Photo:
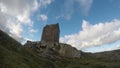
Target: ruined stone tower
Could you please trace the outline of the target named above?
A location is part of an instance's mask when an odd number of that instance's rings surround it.
[[[46,25],[43,29],[43,31],[41,41],[50,42],[59,42],[59,37],[60,33],[59,24],[58,23],[56,24]]]
[[[56,24],[46,25],[43,29],[42,38],[41,36],[41,41],[27,41],[27,44],[26,42],[25,46],[34,50],[35,52],[36,50],[36,53],[42,57],[48,58],[49,57],[51,59],[57,59],[55,58],[60,59],[60,56],[62,59],[62,55],[64,57],[76,58],[80,58],[81,56],[81,52],[75,48],[70,45],[62,43],[59,43],[59,37],[60,33],[59,24],[58,23]]]

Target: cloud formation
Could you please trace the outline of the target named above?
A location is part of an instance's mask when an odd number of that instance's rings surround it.
[[[93,0],[77,0],[77,1],[81,7],[82,11],[82,12],[84,15],[88,15],[88,13],[90,9],[93,2]]]
[[[120,44],[115,47],[119,49],[120,49]]]
[[[40,2],[39,3],[41,4],[39,4],[41,8],[44,7],[45,7],[46,9],[47,5],[51,4],[54,0],[39,0]]]
[[[36,29],[29,29],[31,33],[35,33],[39,31]]]
[[[43,14],[41,14],[38,16],[38,20],[45,21],[43,22],[47,21],[48,18],[47,15]]]
[[[30,19],[32,18],[30,18],[33,13],[38,10],[38,8],[46,7],[48,5],[53,1],[51,0],[39,0],[41,1],[37,0],[9,0],[11,1],[7,0],[0,0],[0,29],[6,32],[15,39],[20,42],[24,41],[23,40],[22,36],[23,30],[23,26],[25,26],[29,28],[31,28],[31,30],[27,30],[27,31],[36,32],[37,30],[32,29],[34,22]]]
[[[83,20],[82,25],[82,30],[77,33],[69,35],[65,35],[65,36],[61,38],[61,42],[64,42],[70,44],[75,47],[79,49],[92,46],[98,46],[106,44],[109,44],[114,42],[118,40],[120,40],[120,20],[115,19],[109,22],[100,23],[93,25],[88,22],[89,21]]]
[[[86,15],[84,16],[88,15],[88,13],[92,5],[93,1],[94,0],[65,0],[63,11],[63,14],[60,16],[57,17],[63,17],[69,20],[74,13],[76,9],[75,8],[74,6],[77,4],[78,4],[78,7],[77,7],[83,15]]]

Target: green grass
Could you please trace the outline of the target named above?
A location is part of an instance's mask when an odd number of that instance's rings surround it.
[[[57,66],[54,68],[119,68],[120,66],[120,62],[113,61],[109,62],[107,62],[94,58],[90,58],[84,57],[86,58],[83,58],[79,59],[75,58],[71,59],[73,58],[70,59],[66,58],[66,59],[53,63]]]
[[[0,45],[0,68],[47,68],[53,65],[52,61],[51,63],[50,61],[38,56],[30,50],[26,49],[24,49],[20,48],[22,49],[16,52],[5,48]]]
[[[54,60],[49,60],[45,58],[38,56],[37,53],[28,48],[23,47],[22,45],[15,40],[13,39],[3,32],[0,31],[0,68],[120,68],[120,61],[116,61],[112,60],[114,61],[108,60],[100,60],[104,58],[95,58],[92,56],[88,54],[83,54],[81,58],[80,59],[76,58],[65,58],[59,59],[52,61]]]
[[[54,65],[53,64],[50,60],[43,59],[45,58],[40,57],[34,52],[31,50],[24,47],[19,43],[15,40],[10,37],[5,33],[1,31],[0,32],[0,68],[48,68]]]

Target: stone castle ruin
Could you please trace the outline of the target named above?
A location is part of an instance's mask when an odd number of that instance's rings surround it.
[[[27,44],[26,42],[25,47],[30,48],[36,51],[37,51],[38,55],[45,57],[52,58],[52,59],[57,58],[59,58],[61,56],[65,57],[74,58],[75,57],[80,58],[81,54],[82,53],[75,48],[70,45],[62,43],[59,43],[59,39],[60,33],[59,24],[58,23],[56,24],[46,25],[43,29],[43,31],[41,41],[35,42],[37,41],[33,42],[35,41],[27,41]]]
[[[57,24],[47,25],[43,28],[42,38],[41,41],[52,42],[57,42],[58,44],[59,40],[59,36],[60,32],[59,25],[57,22]]]

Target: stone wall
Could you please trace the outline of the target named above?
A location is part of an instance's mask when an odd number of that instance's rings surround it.
[[[50,42],[59,42],[59,37],[60,33],[59,24],[57,23],[58,24],[46,25],[43,29],[43,31],[41,41]]]
[[[29,48],[35,48],[36,46],[39,42],[27,41],[27,43],[25,43],[25,46]]]

